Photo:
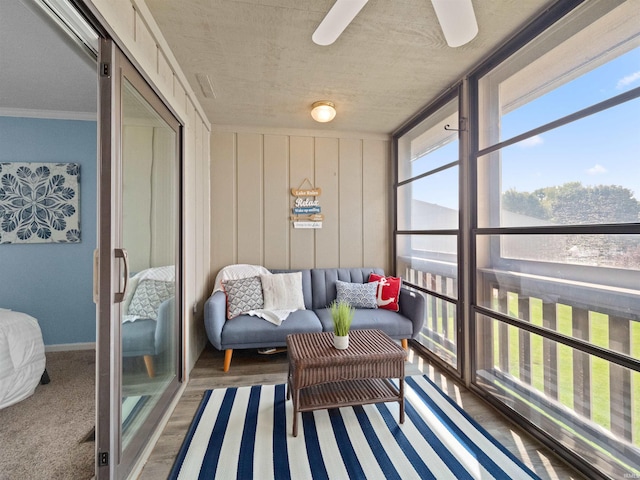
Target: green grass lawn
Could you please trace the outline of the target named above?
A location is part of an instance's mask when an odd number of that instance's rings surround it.
[[[607,429],[611,429],[610,414],[610,385],[609,362],[596,357],[590,357],[591,380],[591,404],[592,420]],[[564,406],[574,409],[574,349],[565,345],[557,344],[558,371],[558,399]],[[543,337],[525,332],[530,338],[531,384],[537,390],[544,393],[544,372]],[[609,323],[607,315],[590,312],[590,343],[607,348],[609,344]],[[520,379],[520,329],[508,325],[509,373],[515,377]],[[556,313],[557,331],[566,335],[572,336],[572,310],[570,306],[558,304]],[[530,322],[541,327],[543,323],[542,300],[530,298]],[[632,372],[632,390],[633,412],[640,412],[640,373]],[[632,344],[632,356],[640,357],[640,325],[634,321],[631,326]],[[518,317],[518,299],[516,294],[509,294],[507,303],[510,316]],[[498,334],[498,321],[494,319],[494,364],[498,365],[500,350]],[[633,422],[633,443],[640,446],[640,419],[636,418]]]
[[[525,332],[510,324],[507,328],[508,346],[508,373],[520,379],[520,334],[528,335],[530,344],[530,366],[532,387],[544,393],[544,362],[543,349],[544,341],[541,336]],[[610,386],[609,361],[590,356],[591,408],[592,421],[610,430]],[[569,408],[574,409],[574,349],[565,345],[557,344],[557,353],[558,401]],[[426,327],[431,328],[433,315],[436,319],[436,332],[452,341],[456,345],[455,305],[443,306],[444,301],[438,301],[434,313],[430,301],[427,310],[428,321]],[[593,345],[609,348],[609,320],[607,315],[594,312],[589,313],[590,334],[589,340]],[[572,310],[570,306],[557,304],[556,319],[556,327],[557,331],[568,336],[572,336]],[[455,366],[456,354],[425,335],[421,342]],[[529,298],[530,322],[539,326],[543,326],[543,307],[541,299]],[[632,371],[632,412],[640,412],[640,373]],[[640,357],[640,322],[632,322],[631,328],[632,344],[631,356]],[[499,321],[493,319],[494,365],[498,368],[500,355]],[[518,317],[518,298],[516,294],[509,294],[507,299],[508,315]],[[633,419],[633,443],[640,446],[640,416]],[[496,303],[493,308],[498,308]]]

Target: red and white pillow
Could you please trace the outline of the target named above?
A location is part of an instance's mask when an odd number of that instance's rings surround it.
[[[401,286],[401,278],[395,277],[387,277],[373,273],[371,273],[369,277],[369,282],[379,281],[377,293],[377,302],[378,308],[391,310],[395,311],[399,311],[399,298]]]

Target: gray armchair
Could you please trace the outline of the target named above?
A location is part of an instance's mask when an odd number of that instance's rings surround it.
[[[148,375],[152,378],[155,376],[154,361],[154,357],[167,350],[170,337],[171,319],[174,313],[175,297],[164,301],[160,306],[158,313],[157,320],[149,319],[138,319],[132,322],[126,322],[122,324],[122,356],[126,357],[143,356]]]

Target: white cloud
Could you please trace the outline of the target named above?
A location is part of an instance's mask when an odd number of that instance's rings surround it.
[[[587,170],[588,175],[595,175],[607,173],[607,169],[601,165],[597,164]]]
[[[521,147],[526,148],[534,147],[543,143],[545,143],[544,142],[543,138],[539,135],[535,135],[535,136],[529,138],[518,143]]]
[[[640,71],[633,73],[624,77],[617,82],[616,88],[620,90],[636,82],[640,81]]]

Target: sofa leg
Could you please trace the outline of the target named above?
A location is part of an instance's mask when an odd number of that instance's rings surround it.
[[[408,340],[406,339],[401,339],[401,344],[403,349],[408,350]]]
[[[224,362],[223,369],[224,372],[228,372],[230,366],[232,355],[233,349],[226,349],[225,352]]]
[[[148,375],[150,378],[154,378],[155,376],[153,357],[150,355],[144,355],[144,361],[147,371]]]

